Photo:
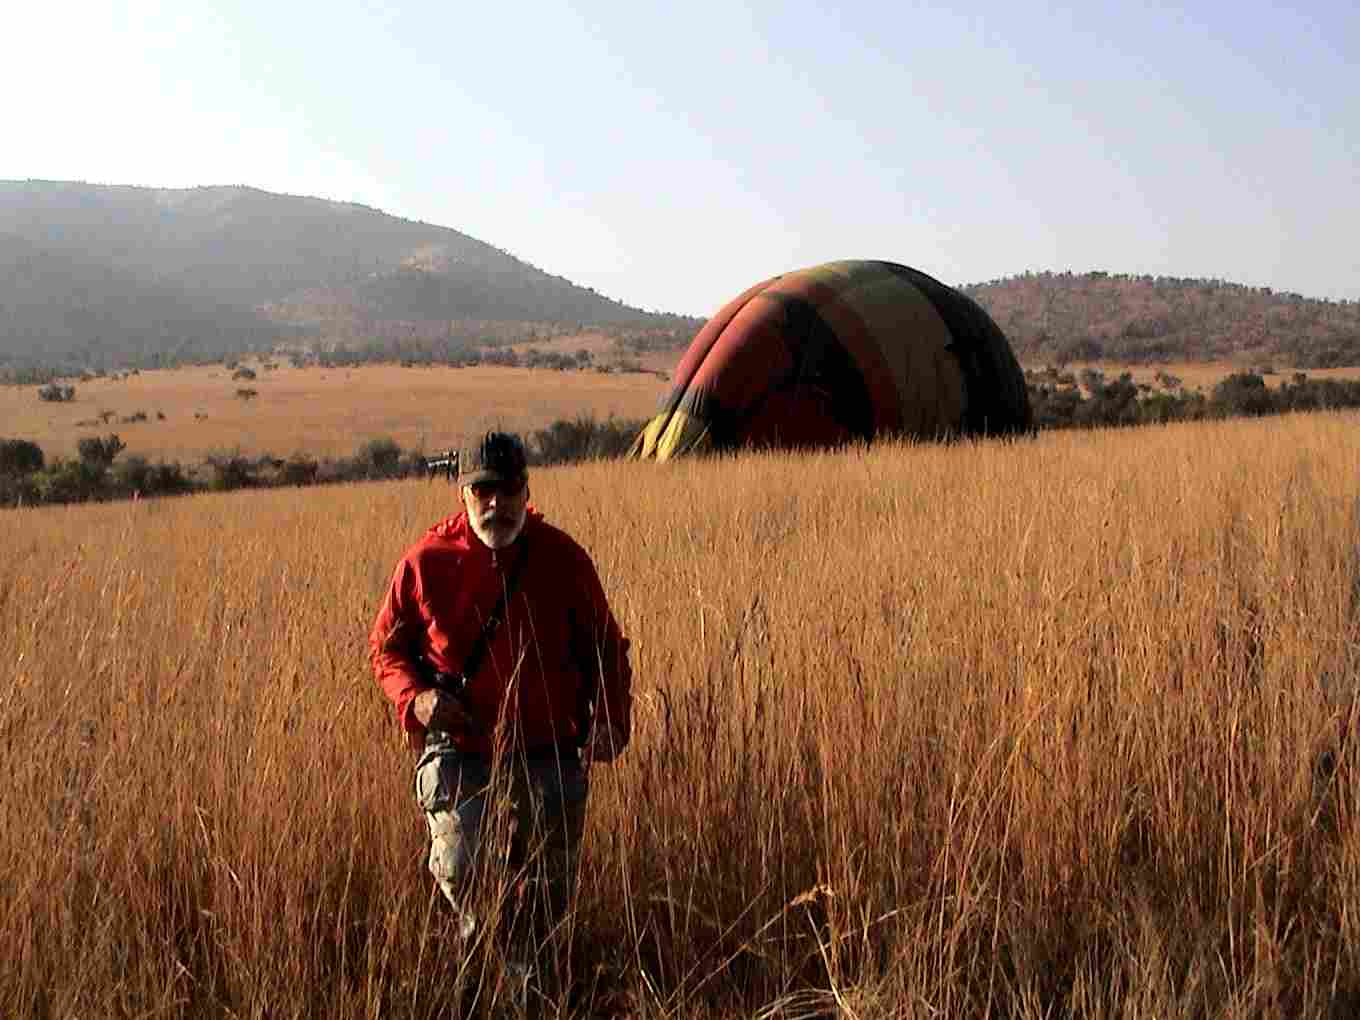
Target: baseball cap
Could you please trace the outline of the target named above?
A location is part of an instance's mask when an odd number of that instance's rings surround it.
[[[523,444],[519,437],[510,433],[492,431],[486,433],[479,442],[463,452],[460,459],[458,480],[460,485],[469,485],[481,482],[514,482],[527,477],[527,458]]]

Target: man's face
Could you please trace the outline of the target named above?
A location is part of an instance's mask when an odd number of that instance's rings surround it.
[[[527,480],[522,479],[518,482],[480,482],[462,487],[462,496],[473,531],[484,544],[494,550],[505,548],[515,541],[523,527],[527,514],[528,492]]]

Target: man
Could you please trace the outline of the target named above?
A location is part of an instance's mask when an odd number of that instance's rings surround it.
[[[546,522],[529,503],[527,462],[522,442],[512,434],[491,432],[459,458],[462,511],[436,525],[402,556],[369,638],[374,671],[411,746],[420,750],[414,784],[430,832],[429,868],[467,938],[475,929],[470,882],[495,797],[508,797],[516,824],[508,862],[543,880],[550,925],[563,918],[575,881],[591,763],[613,761],[629,740],[631,700],[628,650],[589,555],[567,534]]]

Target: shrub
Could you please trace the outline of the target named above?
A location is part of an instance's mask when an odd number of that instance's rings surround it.
[[[84,461],[73,461],[59,460],[47,470],[36,476],[38,495],[41,501],[49,503],[64,503],[85,501],[101,497],[107,490],[107,473],[105,467]]]
[[[113,472],[115,485],[128,492],[145,492],[147,488],[147,480],[151,472],[151,468],[146,458],[139,456],[129,456],[123,460]]]
[[[248,381],[257,379],[257,375],[255,371],[247,367],[242,366],[235,369],[232,375],[232,380],[243,380]]]
[[[28,475],[7,475],[0,471],[0,506],[15,506],[41,503],[41,497],[36,480],[42,476],[36,473]]]
[[[296,453],[282,466],[279,477],[282,484],[296,486],[312,485],[316,482],[319,465],[316,460],[301,453]]]
[[[101,471],[107,469],[120,452],[125,448],[125,444],[117,434],[111,434],[103,438],[89,437],[78,440],[77,447],[81,463]]]
[[[1246,415],[1251,416],[1267,414],[1275,410],[1269,389],[1261,375],[1249,372],[1231,374],[1222,380],[1214,387],[1212,401],[1218,411],[1226,415]]]
[[[1081,385],[1094,396],[1099,395],[1104,388],[1105,378],[1103,371],[1092,368],[1082,369],[1080,376]]]
[[[249,460],[239,454],[210,457],[208,461],[212,474],[209,487],[218,491],[228,491],[236,489],[254,487],[259,484],[255,465]]]
[[[396,474],[402,457],[401,447],[389,437],[379,437],[366,442],[358,451],[357,460],[361,469],[371,477],[390,477]]]
[[[27,440],[17,439],[0,439],[0,476],[24,476],[43,469],[45,462],[43,451],[37,444]]]
[[[178,462],[160,462],[151,467],[146,477],[142,491],[147,494],[178,494],[192,491],[193,485]]]
[[[547,428],[535,432],[531,438],[531,455],[536,464],[556,464],[621,456],[626,453],[644,422],[610,418],[604,422],[599,422],[589,415],[582,415],[573,420],[558,420]]]
[[[39,388],[38,393],[40,400],[51,402],[69,402],[74,400],[75,392],[75,387],[70,385],[63,385],[53,382]]]

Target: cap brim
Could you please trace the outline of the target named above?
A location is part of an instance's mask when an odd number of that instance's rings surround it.
[[[516,476],[508,476],[500,472],[489,469],[479,469],[459,476],[459,485],[469,485],[486,482],[495,482],[502,483],[520,480],[527,478],[527,471]]]

